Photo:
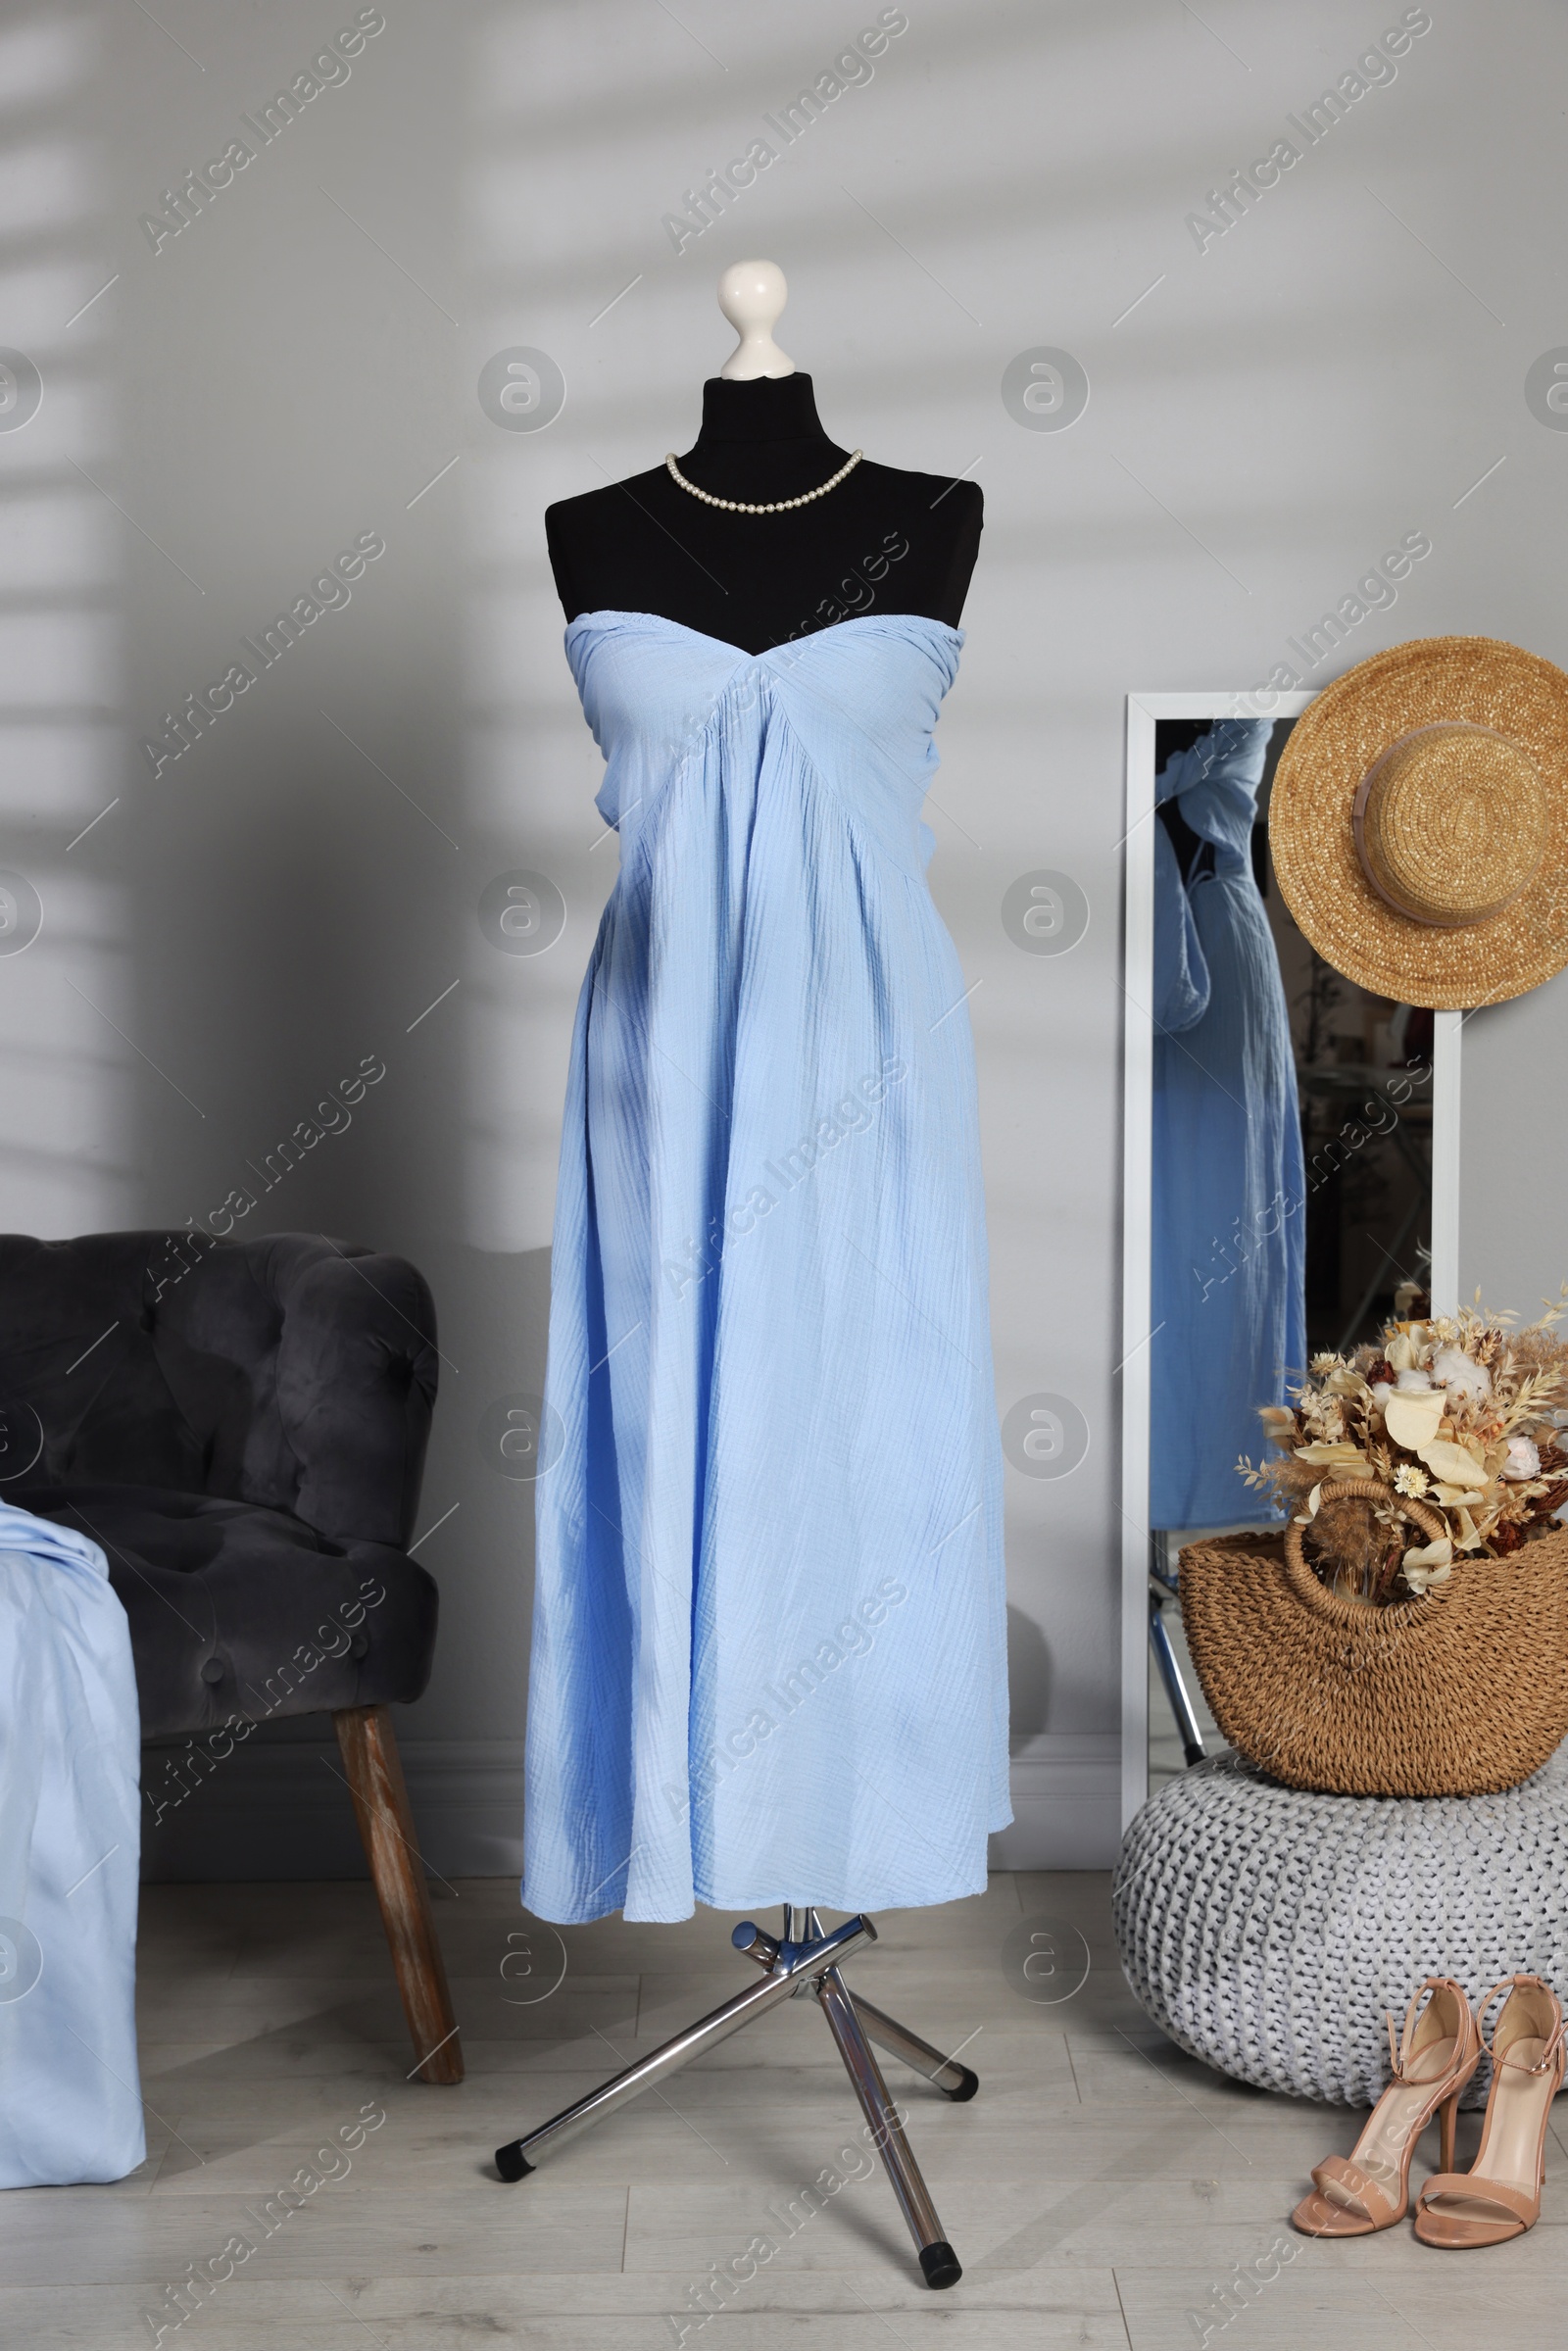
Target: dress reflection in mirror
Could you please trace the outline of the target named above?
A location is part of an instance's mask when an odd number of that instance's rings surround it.
[[[1237,1476],[1237,1457],[1261,1452],[1259,1406],[1283,1400],[1305,1362],[1303,1166],[1295,1061],[1278,956],[1252,864],[1251,839],[1272,724],[1266,720],[1226,719],[1169,759],[1156,776],[1150,1516],[1152,1526],[1172,1531],[1218,1527],[1259,1518],[1258,1500]]]

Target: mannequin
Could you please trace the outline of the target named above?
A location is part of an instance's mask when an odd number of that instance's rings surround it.
[[[732,1939],[765,1977],[496,2155],[510,2180],[782,1999],[815,1993],[933,2288],[961,2276],[883,2080],[873,2040],[956,2102],[975,2094],[977,2077],[848,1989],[839,1961],[876,1937],[859,1900],[938,1902],[985,1888],[986,1837],[1008,1823],[1001,1457],[992,1381],[972,1050],[957,960],[923,881],[933,836],[917,820],[936,757],[931,735],[960,654],[956,626],[981,534],[981,493],[969,483],[869,464],[827,438],[805,377],[772,338],[786,289],[775,264],[727,269],[718,296],[739,336],[685,458],[553,508],[545,518],[573,674],[607,767],[595,807],[621,834],[620,869],[596,936],[573,1031],[553,1246],[546,1402],[563,1434],[554,1473],[538,1482],[524,1903],[554,1921],[673,1919],[764,1896],[785,1906],[779,1937],[746,1922]],[[844,1763],[863,1754],[892,1772],[897,1797]],[[829,1934],[801,1886],[852,1916]],[[878,1645],[861,1636],[897,1605],[900,1631]],[[826,1156],[845,1135],[877,1123],[879,1141]]]
[[[866,611],[917,614],[956,627],[978,552],[984,500],[977,484],[861,461],[842,484],[807,507],[757,516],[708,507],[674,482],[663,465],[552,506],[545,514],[547,541],[558,590],[568,621],[589,611],[653,612],[756,655]],[[787,297],[783,272],[771,262],[735,264],[719,280],[719,303],[741,337],[719,377],[705,382],[702,425],[697,441],[676,463],[687,479],[715,496],[760,504],[794,497],[824,483],[852,455],[829,438],[818,417],[809,375],[798,372],[770,334]]]

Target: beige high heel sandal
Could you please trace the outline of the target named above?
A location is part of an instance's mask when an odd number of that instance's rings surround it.
[[[1564,2082],[1564,2014],[1553,1989],[1538,1976],[1517,1975],[1494,1985],[1479,2012],[1483,2021],[1499,1991],[1508,1991],[1491,2042],[1484,2044],[1494,2065],[1481,2142],[1469,2174],[1451,2172],[1451,2146],[1443,2158],[1443,2169],[1425,2182],[1418,2195],[1413,2230],[1423,2243],[1445,2249],[1464,2249],[1501,2242],[1533,2228],[1540,2215],[1545,2134],[1551,2101]]]
[[[1311,2171],[1316,2191],[1299,2202],[1291,2219],[1298,2230],[1317,2236],[1353,2236],[1388,2229],[1403,2218],[1408,2208],[1408,2177],[1415,2143],[1435,2113],[1442,2108],[1440,2162],[1445,2169],[1452,2163],[1459,2095],[1480,2063],[1482,2045],[1477,2022],[1463,1987],[1453,1979],[1428,1977],[1412,1997],[1396,2047],[1392,2016],[1387,2017],[1393,2081],[1377,2102],[1349,2157],[1331,2156]],[[1417,2016],[1424,1991],[1431,1994]]]

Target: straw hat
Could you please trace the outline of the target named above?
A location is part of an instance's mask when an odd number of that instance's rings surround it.
[[[1424,1007],[1469,1008],[1522,995],[1568,964],[1568,674],[1510,643],[1475,636],[1409,641],[1363,661],[1325,689],[1295,724],[1275,774],[1269,811],[1271,854],[1284,898],[1303,934],[1332,965],[1368,991]]]

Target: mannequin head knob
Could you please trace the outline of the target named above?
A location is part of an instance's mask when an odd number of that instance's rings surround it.
[[[772,329],[787,302],[787,286],[782,269],[773,262],[754,260],[733,264],[720,274],[717,292],[719,308],[741,338],[719,372],[725,380],[741,380],[785,376],[795,371],[794,364],[773,340]]]

